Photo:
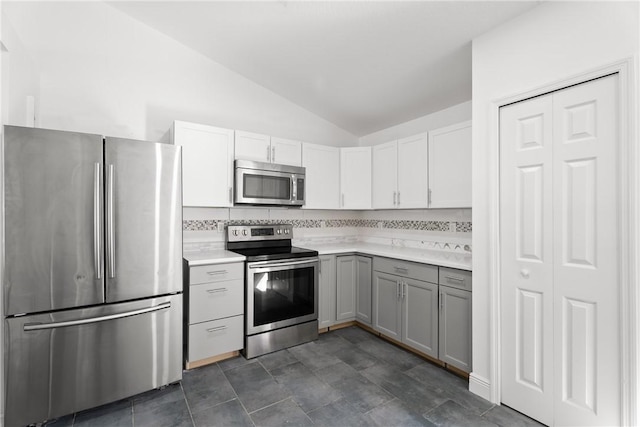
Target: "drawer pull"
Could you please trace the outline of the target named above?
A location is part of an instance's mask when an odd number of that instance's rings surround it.
[[[446,279],[455,281],[460,282],[464,282],[464,278],[455,277],[451,276],[445,276]]]
[[[217,271],[212,271],[206,273],[209,275],[215,275],[226,274],[227,272],[227,270],[221,270]]]
[[[397,272],[401,273],[408,274],[408,268],[406,268],[394,266],[394,270]]]
[[[220,326],[207,329],[206,331],[212,333],[210,332],[215,332],[222,331],[227,329],[227,326],[225,325],[221,326]]]
[[[215,289],[210,289],[205,292],[212,294],[215,293],[225,292],[229,289],[225,288],[217,288]]]

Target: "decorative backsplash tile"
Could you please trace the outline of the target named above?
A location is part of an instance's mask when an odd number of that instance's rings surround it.
[[[369,228],[396,229],[409,230],[436,231],[447,232],[452,231],[451,226],[451,222],[447,221],[392,220],[350,219],[331,219],[327,220],[307,219],[278,220],[183,220],[183,230],[188,231],[209,231],[218,230],[219,226],[246,224],[253,225],[260,225],[280,222],[292,224],[294,228],[339,228],[346,227]],[[472,232],[472,222],[454,222],[456,232]]]

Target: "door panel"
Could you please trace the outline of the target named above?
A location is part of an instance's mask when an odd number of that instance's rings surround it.
[[[502,402],[546,424],[553,423],[553,310],[552,207],[550,202],[552,195],[552,96],[548,95],[502,108],[500,113],[501,199],[501,258],[502,294],[501,298],[502,324],[501,338],[502,346]]]
[[[554,94],[553,130],[554,134],[554,188],[553,192],[554,216],[554,318],[558,321],[554,334],[555,393],[557,397],[555,422],[560,425],[620,425],[620,390],[618,236],[617,146],[617,86],[618,76],[614,75],[570,88]]]
[[[423,133],[414,136],[401,139],[397,141],[398,170],[397,174],[398,178],[398,196],[397,207],[406,209],[409,208],[428,208],[428,187],[427,134]]]
[[[357,278],[356,261],[356,256],[338,256],[336,259],[337,283],[337,293],[336,316],[336,320],[353,320],[356,316],[356,282]]]
[[[182,294],[166,297],[36,315],[5,319],[6,343],[7,389],[5,422],[7,426],[26,425],[77,412],[127,397],[180,380],[182,376]],[[50,322],[87,321],[102,316],[129,314],[136,311],[144,312],[116,319],[48,329],[25,331],[25,326],[49,326]]]
[[[102,161],[103,141],[102,136],[40,129],[6,126],[4,138],[5,243],[4,315],[30,313],[88,305],[104,302],[104,290],[102,268]]]
[[[373,146],[372,151],[372,208],[379,209],[396,208],[397,202],[398,163],[397,142],[393,141],[388,143]]]
[[[373,316],[374,324],[374,329],[386,335],[399,341],[401,340],[401,313],[402,307],[399,301],[400,292],[399,277],[379,272],[374,272],[374,297],[374,312]]]
[[[617,75],[612,75],[503,108],[500,113],[501,175],[501,201],[502,357],[502,402],[549,425],[620,425],[620,375],[618,243],[618,194]]]
[[[106,297],[108,302],[121,301],[182,291],[182,221],[180,148],[172,145],[113,138],[107,138],[105,146],[106,192],[107,255],[106,272],[107,276]]]
[[[404,278],[403,302],[402,341],[430,356],[438,359],[438,285],[406,278]]]

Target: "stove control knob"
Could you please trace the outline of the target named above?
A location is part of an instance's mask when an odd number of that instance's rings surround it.
[[[284,232],[285,234],[289,234],[290,230],[289,229],[285,229]]]
[[[280,229],[279,229],[275,232],[279,235],[282,234],[282,230]]]
[[[239,233],[238,230],[233,230],[233,232],[232,232],[234,236],[238,236]]]
[[[243,230],[242,232],[243,236],[247,236],[248,233],[247,230]]]

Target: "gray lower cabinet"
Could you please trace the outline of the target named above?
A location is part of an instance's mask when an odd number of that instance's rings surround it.
[[[336,305],[336,319],[340,321],[354,320],[356,311],[356,280],[357,276],[356,263],[356,255],[350,255],[348,256],[336,256],[336,263],[337,296]]]
[[[184,295],[185,307],[184,314],[186,319],[184,331],[185,347],[185,364],[188,369],[208,363],[213,363],[216,357],[228,353],[242,349],[244,337],[244,263],[236,263],[194,266],[189,266],[185,259],[184,264],[185,297]]]
[[[336,276],[337,286],[336,319],[340,321],[347,321],[357,319],[363,323],[371,325],[371,268],[372,262],[370,257],[354,255],[336,256]]]
[[[336,256],[332,255],[320,256],[319,289],[319,302],[318,304],[319,328],[326,328],[334,325],[337,319],[336,314],[337,293],[336,272]]]
[[[438,357],[438,287],[437,283],[438,267],[411,263],[375,257],[373,265],[373,325],[374,329],[389,337],[402,342],[432,357]]]
[[[372,322],[372,258],[361,256],[356,256],[356,319],[361,322],[370,326]]]
[[[472,307],[471,272],[459,270],[440,268],[440,287],[439,291],[440,305],[439,328],[439,359],[466,372],[471,372],[471,314]]]

